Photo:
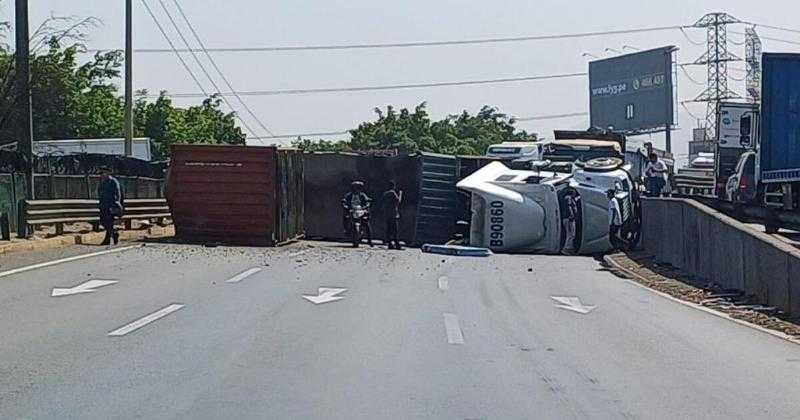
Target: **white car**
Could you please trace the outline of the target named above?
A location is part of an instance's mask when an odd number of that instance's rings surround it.
[[[615,191],[615,199],[619,205],[623,226],[620,237],[627,241],[638,240],[638,197],[633,180],[619,158],[601,158],[591,160],[571,173],[560,173],[543,170],[514,170],[498,162],[493,162],[458,183],[457,187],[471,192],[472,210],[470,234],[470,245],[488,248],[496,252],[558,254],[565,253],[594,254],[608,252],[614,248],[610,237],[609,190]]]
[[[543,142],[506,142],[489,146],[486,152],[486,157],[495,158],[506,160],[537,160],[541,159],[542,148]]]

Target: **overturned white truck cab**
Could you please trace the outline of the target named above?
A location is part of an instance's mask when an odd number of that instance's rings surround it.
[[[498,162],[491,163],[460,182],[458,187],[471,193],[471,210],[470,245],[488,248],[495,252],[557,254],[563,253],[594,254],[606,252],[612,249],[610,207],[619,209],[622,238],[632,239],[633,232],[638,231],[636,216],[637,196],[634,181],[625,168],[621,159],[611,158],[592,159],[569,173],[562,173],[543,170],[513,170]],[[615,191],[614,204],[608,194],[609,190]]]

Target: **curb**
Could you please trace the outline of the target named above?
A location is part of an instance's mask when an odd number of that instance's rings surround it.
[[[683,305],[727,320],[760,332],[765,333],[800,346],[800,339],[794,337],[779,331],[772,330],[740,319],[734,318],[727,314],[698,304],[680,299],[666,293],[656,290],[638,282],[628,280],[629,283],[649,291],[664,298]],[[634,278],[644,281],[646,280],[637,273],[627,269],[612,259],[613,255],[604,255],[603,260],[615,269],[620,271]]]

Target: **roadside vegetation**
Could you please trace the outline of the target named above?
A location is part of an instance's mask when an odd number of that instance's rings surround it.
[[[122,137],[124,124],[124,99],[116,83],[120,81],[124,55],[122,51],[97,52],[91,59],[82,64],[80,58],[85,52],[86,33],[99,22],[91,18],[78,21],[67,18],[50,18],[36,30],[31,39],[31,87],[35,140],[82,138],[99,138]],[[244,144],[246,136],[235,120],[235,114],[222,111],[220,97],[212,96],[195,105],[183,108],[175,106],[165,91],[153,100],[146,99],[146,91],[139,91],[135,102],[134,119],[135,136],[153,138],[153,153],[155,160],[167,157],[170,145],[176,143],[223,144]],[[0,47],[0,145],[11,142],[16,138],[15,122],[20,109],[16,106],[14,56],[12,48],[8,44],[10,38],[13,43],[13,33],[7,23],[0,28],[1,40],[5,42]]]

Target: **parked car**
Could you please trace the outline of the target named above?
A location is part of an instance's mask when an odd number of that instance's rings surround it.
[[[486,157],[508,160],[516,160],[520,159],[531,160],[538,160],[541,158],[542,142],[506,142],[489,146],[486,152]]]
[[[728,178],[725,189],[725,199],[729,201],[740,203],[756,203],[759,201],[758,186],[756,176],[756,161],[758,156],[755,151],[748,151],[741,155],[732,175]]]

